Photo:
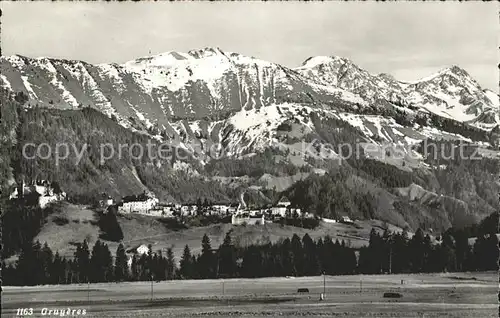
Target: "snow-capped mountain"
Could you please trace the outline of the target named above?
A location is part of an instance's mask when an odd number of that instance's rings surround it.
[[[456,66],[446,68],[432,75],[411,83],[398,81],[391,76],[386,74],[373,75],[362,69],[346,58],[320,56],[307,59],[296,71],[310,78],[317,79],[325,85],[331,85],[347,90],[360,96],[369,102],[375,104],[380,101],[386,101],[431,112],[440,116],[463,122],[468,121],[477,122],[477,119],[483,118],[485,124],[498,124],[499,96],[489,90],[483,90],[477,82],[464,70]],[[483,114],[497,114],[492,117]]]
[[[15,92],[24,92],[29,98],[27,106],[69,109],[91,106],[116,119],[123,126],[135,129],[157,128],[152,133],[175,141],[182,146],[194,142],[206,147],[212,143],[221,143],[234,148],[234,154],[249,151],[249,147],[261,148],[273,142],[276,127],[289,120],[299,121],[306,128],[311,126],[307,118],[301,118],[297,113],[302,109],[327,113],[357,126],[359,121],[370,121],[369,116],[392,116],[395,109],[411,116],[428,113],[449,119],[458,124],[471,125],[490,132],[500,122],[498,116],[499,109],[498,94],[485,90],[463,70],[454,66],[412,83],[398,81],[388,74],[372,75],[345,58],[317,56],[307,59],[300,68],[293,69],[236,53],[225,52],[217,48],[206,48],[185,53],[171,52],[140,58],[121,64],[103,64],[93,65],[86,62],[46,58],[30,58],[17,55],[1,58],[1,86]],[[366,132],[377,126],[368,125],[359,129]],[[387,139],[378,127],[379,139]],[[374,137],[367,133],[367,138]]]
[[[172,119],[184,118],[189,119],[196,119],[208,116],[217,117],[243,109],[251,109],[285,101],[308,102],[315,100],[322,102],[330,102],[338,100],[349,103],[365,103],[359,97],[333,87],[320,85],[291,70],[279,65],[233,53],[226,53],[213,48],[183,53],[172,52],[138,59],[121,64],[106,64],[92,65],[84,62],[43,58],[34,59],[16,55],[9,57],[2,57],[1,62],[2,75],[1,80],[3,86],[13,90],[25,92],[29,97],[31,106],[35,105],[61,108],[75,108],[80,105],[94,107],[109,115],[114,115],[126,125],[130,117],[143,121],[148,126],[156,124],[160,127]]]

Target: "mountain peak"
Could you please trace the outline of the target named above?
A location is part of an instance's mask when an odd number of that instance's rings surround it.
[[[459,74],[466,73],[467,75],[467,72],[462,68],[457,65],[453,65],[451,66],[447,68],[446,68],[448,72],[450,72],[455,74]]]
[[[346,63],[351,61],[350,60],[346,58],[332,55],[333,56],[313,56],[306,59],[301,65],[301,67],[306,67],[311,68],[324,64],[326,64],[334,62],[342,62]]]
[[[173,51],[168,51],[170,52],[166,52],[154,55],[139,58],[126,62],[125,65],[132,66],[144,65],[145,66],[161,67],[170,66],[175,63],[179,61],[186,60],[190,58],[190,56],[184,53],[177,52]]]
[[[412,84],[417,84],[419,83],[431,81],[438,78],[445,76],[450,76],[470,78],[470,75],[462,68],[456,65],[453,65],[442,69],[437,72],[425,77],[423,77],[415,81],[409,82]]]
[[[380,78],[385,79],[391,81],[396,81],[396,80],[392,74],[386,73],[381,73],[377,75]]]
[[[205,47],[205,48],[194,50],[189,50],[188,54],[194,57],[199,59],[218,55],[222,55],[225,53],[218,47]]]

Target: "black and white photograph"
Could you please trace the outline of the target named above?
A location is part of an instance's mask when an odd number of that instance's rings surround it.
[[[499,317],[500,119],[500,28],[498,3],[485,1],[123,1],[1,1],[0,123],[1,317],[229,317],[426,317]]]

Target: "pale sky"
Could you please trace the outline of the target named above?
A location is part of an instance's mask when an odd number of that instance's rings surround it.
[[[116,62],[120,63],[140,57],[168,51],[186,52],[190,50],[209,46],[218,47],[225,51],[236,52],[293,67],[299,66],[307,57],[319,55],[336,55],[348,58],[361,67],[373,73],[387,72],[402,80],[414,80],[451,65],[458,65],[468,71],[482,86],[498,92],[498,49],[500,29],[498,19],[498,5],[494,2],[396,2],[384,3],[351,1],[347,2],[209,2],[148,2],[127,3],[104,2],[0,2],[2,12],[2,55],[19,54],[32,57],[42,56],[82,60],[92,63]]]

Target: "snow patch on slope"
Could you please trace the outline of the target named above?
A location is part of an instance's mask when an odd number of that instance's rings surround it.
[[[2,81],[2,87],[4,87],[10,90],[12,90],[12,87],[6,76],[5,76],[2,74],[0,74],[0,78]]]
[[[109,116],[114,115],[117,117],[119,117],[111,103],[102,92],[99,87],[99,86],[92,76],[85,67],[82,63],[78,62],[76,66],[80,69],[81,73],[81,77],[84,87],[90,91],[90,95],[94,98],[96,105],[100,107],[103,112]]]
[[[116,66],[112,64],[100,64],[96,67],[101,70],[102,70],[103,74],[107,76],[111,81],[113,83],[116,90],[121,93],[125,90],[124,82],[123,81]]]
[[[216,54],[200,58],[195,58],[191,55],[180,53],[176,53],[183,58],[179,59],[170,54],[162,54],[146,58],[126,62],[123,66],[128,72],[135,74],[138,78],[142,80],[144,88],[151,93],[154,88],[166,87],[169,90],[175,92],[185,87],[189,81],[194,82],[198,80],[204,81],[210,89],[213,96],[217,96],[215,81],[221,78],[231,67],[228,58],[221,54]]]
[[[487,98],[491,101],[492,105],[496,108],[500,108],[500,96],[492,91],[487,89],[483,91],[484,92]]]
[[[314,56],[305,61],[303,65],[297,69],[304,68],[314,68],[314,67],[334,61],[334,58],[330,56]]]
[[[20,70],[22,70],[22,68],[26,66],[26,64],[21,56],[17,55],[12,55],[14,56],[7,57],[6,60],[9,61],[12,66]]]
[[[144,114],[139,111],[134,107],[132,107],[136,115],[139,119],[140,120],[145,123],[147,128],[149,128],[153,126],[153,125],[144,115]]]
[[[230,118],[230,122],[239,130],[247,130],[251,128],[265,124],[267,120],[276,120],[280,119],[282,115],[278,111],[278,105],[271,105],[262,110],[258,112],[254,109],[248,110],[250,111],[243,110],[239,112]],[[280,106],[284,106],[284,104]]]
[[[73,107],[77,107],[79,103],[75,97],[68,91],[61,81],[57,78],[58,74],[57,70],[48,58],[39,58],[35,60],[38,66],[46,71],[51,74],[52,78],[49,83],[54,87],[55,87],[56,91],[59,91],[63,100],[68,104]]]
[[[77,107],[79,103],[78,102],[74,96],[69,92],[59,80],[58,81],[55,75],[54,77],[50,83],[51,84],[58,88],[58,89],[62,91],[62,96],[63,100],[73,107]]]
[[[28,92],[29,95],[31,99],[38,99],[38,97],[34,91],[29,81],[27,76],[21,76],[21,78],[23,82],[23,84]]]

